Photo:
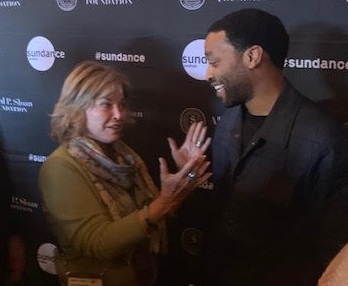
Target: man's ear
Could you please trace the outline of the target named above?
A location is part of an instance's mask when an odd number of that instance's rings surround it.
[[[249,69],[252,69],[258,66],[261,62],[264,55],[264,51],[262,47],[258,45],[254,45],[245,50],[243,55],[244,63]]]

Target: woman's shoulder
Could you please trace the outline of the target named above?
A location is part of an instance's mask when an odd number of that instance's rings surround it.
[[[46,161],[42,165],[41,169],[49,169],[61,166],[77,168],[79,168],[79,165],[74,158],[70,155],[65,146],[61,145],[55,149],[48,157]]]

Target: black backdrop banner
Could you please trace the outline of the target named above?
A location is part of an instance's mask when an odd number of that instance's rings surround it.
[[[348,0],[310,0],[306,1],[280,0],[65,0],[6,1],[0,0],[0,124],[15,186],[11,207],[18,217],[20,233],[25,244],[27,262],[24,277],[24,285],[59,285],[55,273],[53,254],[56,242],[46,227],[42,213],[37,185],[38,172],[42,163],[58,144],[49,138],[50,113],[60,93],[61,86],[66,75],[79,61],[87,59],[108,63],[123,70],[130,78],[134,91],[129,103],[137,123],[125,131],[125,140],[144,158],[154,179],[158,184],[158,156],[170,157],[166,138],[171,135],[179,141],[183,139],[190,123],[195,121],[204,120],[211,134],[224,109],[203,77],[207,65],[203,49],[206,30],[213,21],[232,11],[242,8],[255,7],[274,13],[282,19],[290,35],[290,49],[285,66],[285,74],[301,92],[320,104],[346,125],[348,121],[348,72]],[[200,244],[204,235],[204,208],[209,199],[213,187],[211,182],[205,182],[174,218],[169,221],[170,241],[169,254],[160,259],[161,269],[158,285],[200,285],[198,268],[200,255]]]

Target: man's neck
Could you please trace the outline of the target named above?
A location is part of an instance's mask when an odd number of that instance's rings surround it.
[[[278,73],[277,74],[269,75],[265,78],[258,81],[258,83],[253,86],[253,98],[244,104],[247,108],[249,113],[253,115],[260,116],[267,116],[271,111],[276,101],[281,93],[283,89],[284,83],[284,78],[282,74]]]

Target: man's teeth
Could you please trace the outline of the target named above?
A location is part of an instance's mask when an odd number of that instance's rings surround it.
[[[225,86],[222,84],[218,84],[220,85],[215,85],[214,87],[216,91],[222,90],[221,89]]]

